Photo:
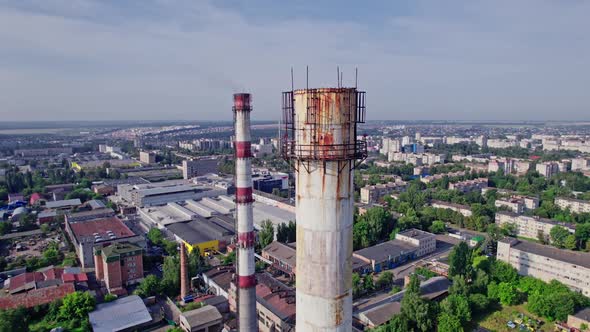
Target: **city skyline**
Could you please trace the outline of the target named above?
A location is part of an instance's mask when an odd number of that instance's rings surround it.
[[[256,7],[245,1],[173,1],[126,2],[82,0],[73,2],[53,0],[40,3],[33,1],[0,1],[0,36],[4,42],[0,47],[0,116],[17,120],[98,120],[102,119],[175,120],[231,120],[222,111],[229,109],[228,96],[235,92],[247,91],[253,94],[253,120],[278,120],[280,116],[280,92],[291,88],[290,69],[294,67],[296,88],[305,87],[305,66],[310,66],[309,86],[336,86],[336,65],[343,71],[345,85],[354,85],[354,69],[359,67],[359,87],[368,91],[367,107],[371,110],[369,120],[460,120],[479,121],[502,120],[588,120],[590,100],[583,88],[588,84],[590,43],[584,33],[590,26],[586,19],[590,4],[581,2],[524,1],[520,2],[452,1],[441,4],[430,1],[379,2],[360,8],[330,1],[312,6],[296,1],[278,6],[271,1],[260,1]]]

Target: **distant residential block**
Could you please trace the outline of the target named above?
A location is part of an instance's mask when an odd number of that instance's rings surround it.
[[[456,190],[465,193],[475,191],[480,191],[484,188],[487,188],[488,184],[488,178],[478,178],[476,179],[463,181],[449,184],[449,190]]]
[[[431,206],[435,208],[445,209],[449,209],[457,212],[463,215],[463,216],[470,217],[472,214],[471,208],[469,206],[452,203],[448,202],[440,201],[431,201]]]
[[[513,224],[515,227],[516,235],[519,236],[533,239],[537,239],[541,235],[548,241],[550,237],[550,232],[553,227],[558,226],[565,227],[572,235],[575,231],[575,224],[559,222],[558,221],[539,217],[522,215],[510,212],[502,211],[496,212],[495,220],[498,225],[501,226],[508,224]]]
[[[360,192],[361,198],[360,197],[361,203],[368,204],[372,204],[376,203],[385,196],[397,191],[404,191],[407,187],[407,182],[399,180],[401,181],[389,182],[385,184],[380,184],[372,186],[366,186],[361,188]]]
[[[557,197],[559,198],[555,198],[555,203],[559,208],[564,210],[567,209],[574,213],[590,213],[590,201],[586,201],[582,200],[567,198],[563,198]]]
[[[503,207],[507,207],[511,211],[515,213],[522,213],[528,210],[533,210],[539,207],[539,199],[535,197],[513,195],[508,198],[500,198],[496,199],[495,204],[497,208]]]

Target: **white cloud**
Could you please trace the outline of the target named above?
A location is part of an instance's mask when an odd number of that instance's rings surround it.
[[[588,119],[590,96],[584,92],[590,77],[589,21],[590,6],[587,2],[527,1],[416,1],[411,16],[394,16],[383,22],[310,19],[299,17],[282,20],[249,19],[234,11],[215,7],[206,2],[153,0],[137,8],[116,8],[94,0],[74,1],[54,0],[41,2],[22,2],[18,7],[0,0],[0,91],[0,115],[26,113],[33,119],[189,119],[203,120],[230,119],[231,93],[244,89],[254,94],[255,108],[254,117],[258,119],[277,119],[280,115],[280,92],[290,87],[289,69],[295,65],[297,86],[304,86],[305,64],[311,67],[310,85],[335,85],[337,64],[343,66],[345,80],[352,82],[354,65],[360,68],[359,86],[368,91],[368,119],[511,119],[526,120],[549,119]]]

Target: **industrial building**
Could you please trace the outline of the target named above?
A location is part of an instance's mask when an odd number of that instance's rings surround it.
[[[283,190],[289,190],[289,178],[288,174],[282,173],[276,173],[274,174],[253,174],[252,178],[253,184],[253,189],[256,190],[268,193],[272,193],[274,189]]]
[[[512,238],[506,238],[498,241],[497,254],[497,259],[508,263],[514,267],[520,275],[527,276],[531,276],[542,280],[548,282],[555,280],[559,281],[573,290],[583,293],[586,297],[590,295],[590,253],[560,249],[527,241],[523,241]]]
[[[558,226],[564,227],[566,229],[571,233],[575,233],[575,224],[562,222],[545,218],[541,218],[536,216],[527,216],[505,211],[498,211],[495,216],[495,221],[500,227],[509,224],[514,225],[515,234],[514,235],[531,239],[538,239],[542,236],[546,241],[550,241],[550,232],[553,227]]]
[[[214,197],[228,193],[222,189],[205,186],[201,186],[187,181],[179,181],[171,180],[158,183],[127,185],[119,185],[117,191],[119,196],[123,202],[139,207],[161,205],[171,202],[177,202],[192,199],[199,199],[205,197]]]
[[[223,329],[223,317],[215,306],[207,305],[203,306],[203,307],[181,313],[179,317],[179,325],[182,330],[186,332],[221,332]]]
[[[416,247],[416,253],[417,257],[421,257],[431,253],[436,250],[436,236],[431,233],[416,229],[409,229],[404,231],[403,231],[396,234],[395,239],[404,242],[408,243]]]
[[[136,245],[129,243],[116,243],[102,248],[95,248],[94,257],[94,262],[96,275],[96,279],[107,288],[108,292],[119,295],[127,294],[125,287],[131,285],[139,283],[143,278],[143,249]]]
[[[365,263],[356,267],[355,272],[362,274],[373,272],[380,272],[384,270],[391,269],[401,265],[416,258],[417,247],[411,244],[398,240],[392,240],[353,252],[353,257],[359,259]]]
[[[105,208],[100,208],[86,211],[76,212],[69,212],[65,214],[65,221],[69,223],[86,221],[96,219],[107,218],[115,216],[115,212],[113,209],[104,207]]]
[[[183,178],[186,180],[190,179],[207,174],[214,173],[218,173],[219,160],[216,156],[211,158],[204,158],[187,160],[183,160],[182,165]]]
[[[294,279],[296,272],[296,249],[290,245],[282,243],[277,241],[274,241],[262,249],[261,256],[265,259],[271,262],[271,268],[278,270],[290,277],[292,279]]]
[[[146,330],[153,320],[151,314],[141,298],[137,294],[117,299],[111,302],[98,304],[94,310],[88,314],[89,321],[94,332],[132,331],[137,331]]]
[[[197,217],[188,222],[173,223],[166,226],[166,229],[174,235],[178,242],[184,243],[189,253],[198,248],[201,255],[207,255],[211,252],[217,252],[224,249],[232,240],[235,233],[233,218],[221,216],[216,217],[208,218]]]
[[[115,243],[122,242],[127,242],[136,244],[143,248],[146,247],[145,239],[141,236],[134,233],[117,217],[109,217],[111,218],[96,219],[78,222],[65,222],[65,229],[73,244],[79,260],[82,267],[87,268],[94,267],[94,248],[98,248]]]

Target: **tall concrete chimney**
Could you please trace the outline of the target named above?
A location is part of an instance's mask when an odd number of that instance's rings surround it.
[[[354,202],[353,171],[357,160],[367,158],[366,141],[357,139],[357,123],[364,122],[364,92],[360,92],[355,88],[337,88],[302,89],[283,93],[283,123],[285,131],[282,138],[282,154],[295,168],[296,180],[297,249],[296,254],[297,267],[296,290],[296,331],[352,331],[352,250],[353,206]]]
[[[256,307],[256,288],[254,250],[255,238],[254,234],[252,205],[253,201],[252,195],[251,148],[250,115],[252,108],[250,104],[251,95],[246,93],[234,94],[235,140],[234,144],[235,148],[236,191],[237,231],[238,236],[237,245],[237,270],[238,302],[238,321],[239,331],[258,331]]]
[[[181,293],[180,291],[181,299],[184,299],[188,294],[188,261],[184,242],[181,242],[180,247],[180,275],[181,281],[180,279]]]

